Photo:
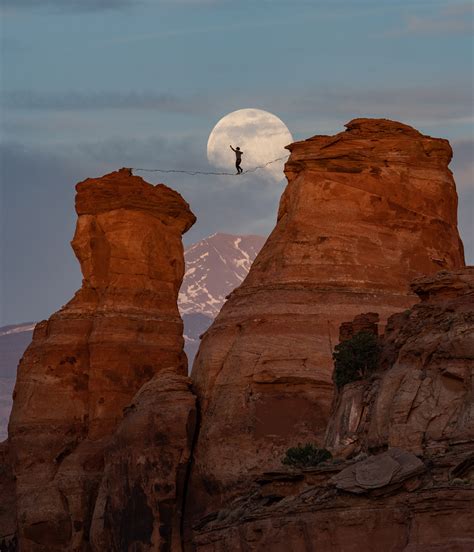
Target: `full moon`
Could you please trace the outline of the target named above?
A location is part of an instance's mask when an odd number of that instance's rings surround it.
[[[248,171],[282,157],[286,158],[270,164],[255,172],[273,181],[281,181],[284,177],[283,168],[288,152],[283,147],[293,142],[293,137],[285,124],[274,114],[261,110],[248,108],[232,112],[222,118],[214,127],[209,137],[207,147],[207,157],[212,166],[232,172],[235,168],[235,153],[230,149],[230,145],[235,148],[239,146],[243,153],[242,158],[242,170]]]

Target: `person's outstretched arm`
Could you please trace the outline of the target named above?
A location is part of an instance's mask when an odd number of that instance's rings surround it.
[[[235,152],[236,151],[230,144],[230,148]]]

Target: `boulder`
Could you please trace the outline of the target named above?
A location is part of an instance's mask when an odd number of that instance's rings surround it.
[[[387,452],[367,458],[346,468],[336,475],[332,479],[338,489],[358,494],[390,485],[392,486],[400,483],[407,479],[424,471],[425,467],[422,461],[413,454],[396,448],[391,448]]]

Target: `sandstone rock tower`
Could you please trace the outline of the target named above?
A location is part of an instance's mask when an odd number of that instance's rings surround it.
[[[76,209],[79,216],[72,245],[80,263],[84,279],[81,288],[67,305],[36,327],[32,343],[20,363],[9,427],[9,444],[16,481],[18,535],[21,551],[87,550],[93,507],[104,468],[104,453],[123,415],[123,411],[138,390],[155,376],[154,389],[158,392],[160,387],[155,380],[164,381],[168,397],[172,387],[188,391],[186,358],[183,352],[182,322],[177,309],[177,297],[184,270],[183,250],[181,236],[196,221],[188,205],[178,193],[163,185],[151,186],[125,168],[98,179],[89,179],[77,184]],[[185,423],[195,406],[191,393],[179,416]],[[181,443],[182,428],[178,428],[177,444]],[[146,492],[137,484],[139,497]],[[129,442],[122,428],[122,441]],[[144,397],[135,399],[143,407]],[[138,478],[131,477],[131,487]]]
[[[383,324],[389,314],[406,309],[418,300],[408,287],[413,277],[464,266],[463,248],[457,229],[457,197],[452,174],[448,167],[452,152],[448,142],[423,135],[407,125],[383,119],[356,119],[346,125],[347,130],[334,136],[317,136],[288,146],[291,155],[285,167],[288,183],[280,202],[277,225],[255,261],[245,282],[234,292],[203,339],[192,373],[201,406],[201,427],[195,451],[189,508],[197,517],[219,506],[246,486],[253,473],[277,468],[287,447],[324,435],[332,397],[332,350],[337,341],[339,325],[362,312],[377,312]]]

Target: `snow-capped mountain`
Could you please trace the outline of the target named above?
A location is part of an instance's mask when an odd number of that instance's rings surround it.
[[[213,318],[219,313],[227,295],[243,281],[247,274],[253,261],[265,242],[265,238],[256,235],[240,236],[221,233],[217,233],[192,245],[185,250],[186,271],[179,295],[179,305],[181,314],[200,313]]]
[[[191,370],[194,358],[199,347],[199,336],[205,332],[219,312],[225,301],[225,297],[242,282],[248,273],[251,265],[265,241],[265,237],[254,235],[243,236],[220,233],[216,233],[192,245],[185,250],[186,271],[180,291],[178,302],[184,324],[185,350],[188,357],[189,370]]]

